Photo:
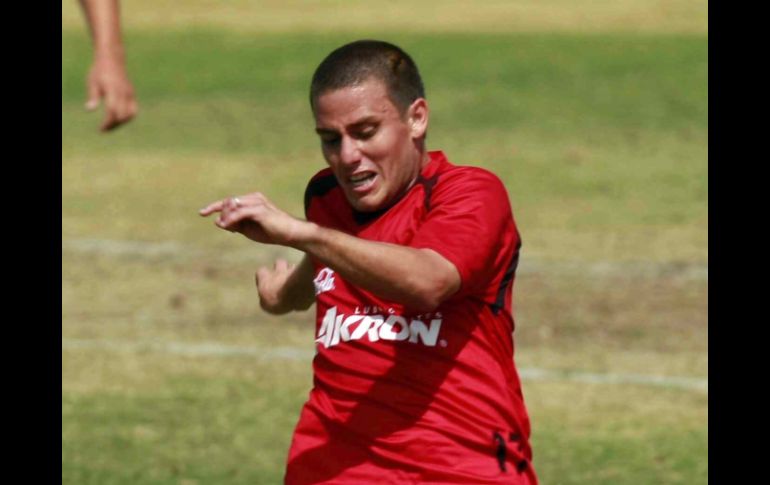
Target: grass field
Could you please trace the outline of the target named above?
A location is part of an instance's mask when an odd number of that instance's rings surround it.
[[[279,255],[298,260],[299,253],[276,247],[258,247],[197,217],[197,209],[217,197],[260,189],[297,216],[307,178],[323,166],[307,103],[307,86],[314,67],[328,51],[347,40],[378,36],[402,45],[420,64],[432,112],[429,149],[443,149],[454,163],[484,166],[499,174],[508,188],[524,243],[516,290],[516,358],[532,420],[535,466],[543,484],[694,484],[707,482],[708,110],[706,2],[680,1],[563,2],[478,2],[472,14],[464,15],[465,2],[447,2],[439,14],[403,16],[405,2],[393,2],[374,22],[373,7],[349,6],[355,28],[344,28],[328,7],[349,2],[264,2],[259,10],[245,0],[221,6],[194,0],[181,9],[171,2],[136,0],[124,6],[129,69],[140,97],[140,117],[107,137],[97,133],[98,115],[83,112],[84,79],[90,47],[74,1],[62,3],[62,482],[69,484],[280,484],[291,432],[310,386],[313,311],[279,318],[260,312],[253,287],[253,271]],[[651,384],[636,376],[667,378]]]

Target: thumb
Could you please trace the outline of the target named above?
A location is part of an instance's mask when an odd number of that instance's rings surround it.
[[[87,86],[87,100],[85,104],[85,109],[89,111],[93,111],[99,106],[100,96],[100,91],[97,83],[93,82],[89,82]]]
[[[264,267],[260,267],[256,272],[255,277],[255,282],[258,288],[260,281],[264,281],[269,275],[270,272],[268,268]]]
[[[284,259],[280,258],[275,261],[274,266],[276,271],[281,271],[281,272],[285,271],[289,269],[289,265],[287,261]]]

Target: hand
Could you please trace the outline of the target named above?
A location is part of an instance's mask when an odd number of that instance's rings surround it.
[[[294,271],[296,266],[283,259],[277,259],[272,270],[266,267],[260,267],[255,274],[255,281],[260,300],[260,307],[269,313],[276,314],[286,313],[292,309],[287,303],[287,298],[281,296],[281,290],[287,286],[287,281]]]
[[[101,99],[105,99],[105,116],[99,129],[103,132],[110,131],[131,120],[137,113],[138,109],[133,87],[127,76],[124,66],[121,61],[111,58],[97,59],[92,66],[87,78],[87,91],[88,99],[85,106],[87,110],[92,111],[98,107]]]
[[[256,192],[247,195],[225,199],[215,202],[200,210],[199,215],[206,217],[216,212],[221,213],[215,222],[217,226],[228,231],[241,233],[246,237],[260,243],[282,245],[292,247],[307,235],[313,224],[295,218],[277,208],[262,193]]]

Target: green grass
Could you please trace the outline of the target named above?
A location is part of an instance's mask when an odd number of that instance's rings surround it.
[[[542,463],[542,483],[565,484],[595,483],[600,484],[632,483],[637,484],[682,484],[707,482],[707,428],[703,425],[707,418],[705,396],[677,391],[628,386],[620,392],[604,387],[562,383],[529,383],[525,396],[538,396],[528,401],[534,410],[532,419],[541,425],[532,442],[538,455],[534,463]],[[564,406],[564,400],[569,400],[570,406]],[[539,396],[549,396],[541,401]]]
[[[189,356],[150,351],[148,343],[218,344],[266,349],[288,347],[312,351],[312,311],[274,318],[259,311],[250,277],[257,263],[269,261],[269,255],[228,257],[215,250],[161,257],[141,255],[105,256],[82,251],[65,250],[63,332],[65,340],[101,343],[106,348],[64,348],[62,357],[63,483],[230,483],[280,483],[291,432],[310,385],[310,360],[263,360],[257,357]],[[656,275],[622,274],[579,277],[552,267],[521,273],[516,282],[516,360],[519,368],[697,377],[707,377],[706,280],[685,278],[679,273]],[[535,381],[524,379],[524,393],[532,417],[535,465],[543,483],[705,483],[707,471],[707,395],[699,391],[635,385],[581,384],[555,380]],[[124,350],[110,348],[109,343],[133,343],[140,348]]]
[[[88,353],[89,366],[100,365],[108,357],[113,367],[127,366],[133,373],[160,372],[165,376],[156,389],[90,392],[64,391],[62,409],[63,483],[178,483],[184,479],[202,483],[280,483],[292,429],[309,385],[306,372],[287,364],[265,366],[245,359],[226,365],[221,360],[197,359],[182,362],[182,368],[168,368],[168,358],[141,356],[142,367],[130,367],[122,356]],[[620,390],[610,386],[525,382],[525,391],[534,425],[535,466],[543,483],[573,484],[592,483],[692,484],[706,482],[707,464],[706,397],[684,391],[628,386]],[[73,353],[65,354],[70,361],[78,359]]]
[[[169,369],[166,362],[157,370],[165,376],[160,388],[150,391],[124,390],[120,392],[64,393],[62,407],[63,429],[62,477],[64,483],[176,483],[185,478],[196,480],[200,483],[280,483],[283,471],[282,467],[291,436],[287,431],[293,428],[310,382],[299,378],[298,366],[284,365],[279,368],[254,367],[249,361],[241,363],[253,369],[247,375],[229,376],[225,373],[202,376],[195,373],[196,367],[208,366],[222,368],[221,363],[197,359],[182,363],[185,370]],[[89,365],[102,364],[101,359],[108,358],[112,361],[117,357],[89,354]],[[158,359],[145,355],[140,362],[144,367]],[[145,367],[130,369],[140,376]],[[86,429],[81,423],[91,423]]]
[[[191,27],[216,27],[245,33],[306,32],[337,32],[355,29],[376,32],[406,31],[427,33],[446,32],[533,32],[548,31],[589,33],[593,32],[704,33],[708,27],[708,3],[704,0],[549,0],[476,1],[472,0],[397,0],[376,4],[351,0],[231,0],[225,3],[213,3],[209,0],[185,0],[183,8],[173,0],[133,0],[122,5],[123,24],[131,34],[136,29],[185,30]],[[75,2],[62,2],[62,25],[69,28],[82,26],[83,18]]]
[[[255,245],[198,217],[197,208],[219,197],[259,190],[296,215],[302,214],[302,194],[308,177],[323,166],[306,97],[309,78],[320,59],[335,46],[364,33],[266,33],[202,28],[161,31],[146,25],[127,36],[129,70],[139,93],[140,117],[106,137],[97,133],[98,115],[82,111],[84,77],[90,54],[85,31],[65,27],[62,37],[62,334],[65,341],[101,342],[102,348],[62,348],[62,482],[70,484],[280,484],[293,425],[311,384],[309,361],[269,361],[252,357],[192,356],[108,347],[110,343],[175,342],[271,348],[286,346],[312,351],[312,311],[278,318],[260,312],[253,286],[254,270],[278,256],[298,259],[297,251]],[[412,52],[425,78],[431,110],[429,149],[443,149],[455,163],[480,165],[498,173],[509,190],[525,246],[515,291],[517,363],[522,368],[707,378],[707,264],[708,129],[706,33],[493,34],[388,32],[386,37]],[[524,392],[532,419],[536,468],[543,484],[690,484],[707,482],[707,392],[626,384],[583,384],[558,380],[524,381]],[[128,240],[168,244],[156,255],[120,246]]]
[[[707,51],[704,36],[566,35],[399,35],[392,36],[413,54],[422,67],[432,113],[428,148],[444,150],[455,163],[480,165],[496,171],[507,184],[528,253],[539,259],[587,259],[705,261],[707,257]],[[169,223],[183,239],[212,240],[193,228],[197,223],[189,214],[209,200],[234,193],[262,190],[293,213],[301,215],[301,195],[308,176],[323,167],[307,101],[307,83],[322,56],[351,35],[251,35],[194,30],[183,33],[137,34],[132,39],[129,62],[143,106],[137,121],[106,138],[95,133],[96,116],[82,112],[82,79],[87,60],[87,40],[83,33],[63,33],[62,87],[64,234],[81,234],[98,219],[101,233],[119,238],[169,239]],[[85,177],[95,181],[94,185],[75,182]],[[153,221],[141,216],[149,212],[157,214]]]
[[[560,130],[585,134],[597,129],[612,129],[615,143],[635,135],[624,130],[684,132],[685,137],[707,129],[707,49],[705,35],[613,35],[535,34],[499,35],[441,34],[422,36],[411,34],[394,34],[387,37],[407,49],[419,64],[438,126],[434,131],[459,129],[486,132],[493,128],[501,130]],[[257,137],[267,135],[258,129],[272,128],[276,134],[300,128],[299,139],[314,138],[306,96],[310,78],[316,65],[332,48],[366,34],[311,35],[307,34],[246,35],[208,29],[173,33],[136,33],[129,43],[128,65],[143,103],[154,109],[157,103],[175,102],[190,106],[190,111],[179,114],[180,123],[194,114],[193,107],[210,110],[208,115],[221,118],[201,118],[201,128],[237,121],[231,127]],[[63,31],[62,104],[79,104],[83,96],[83,73],[89,59],[87,38],[83,32]],[[159,131],[152,126],[166,125],[168,118],[143,122],[146,131],[132,130],[133,136],[141,136],[142,145],[160,149],[170,142],[192,149],[211,148],[230,151],[264,149],[260,139],[227,146],[210,146],[212,139],[181,141],[170,128]],[[180,106],[158,106],[159,112],[172,116]],[[224,113],[232,111],[233,120],[226,120]],[[252,126],[241,126],[251,117]]]

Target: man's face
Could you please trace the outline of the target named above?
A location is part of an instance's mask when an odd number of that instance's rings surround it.
[[[367,212],[384,208],[407,190],[419,174],[424,163],[424,155],[419,143],[427,127],[427,106],[425,100],[421,98],[415,101],[403,116],[388,97],[387,88],[380,80],[371,79],[357,85],[323,93],[315,101],[315,111],[316,131],[321,139],[323,155],[336,177],[347,199],[356,210]]]

